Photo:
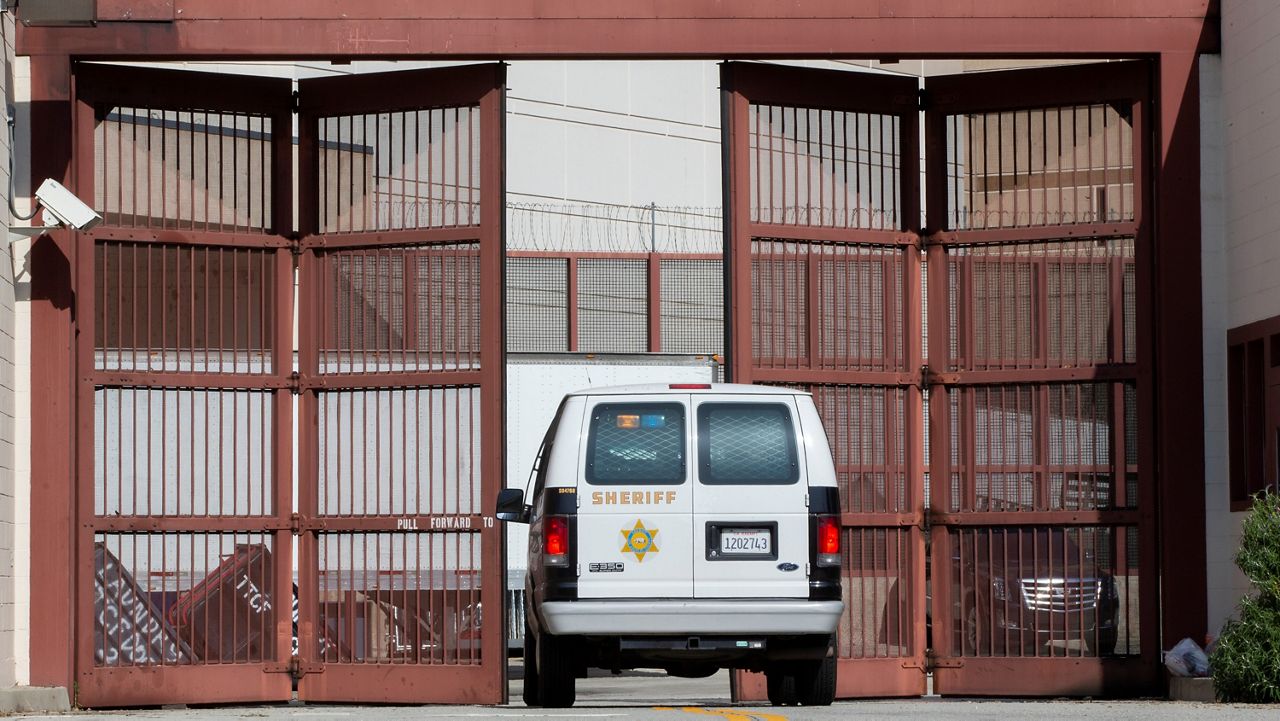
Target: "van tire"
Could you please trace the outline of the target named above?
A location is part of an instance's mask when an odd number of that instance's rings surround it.
[[[795,699],[801,706],[830,706],[835,699],[836,683],[836,660],[833,653],[817,662],[808,662],[797,668],[794,677]]]
[[[567,708],[574,705],[576,693],[576,658],[571,642],[562,637],[549,634],[538,634],[536,641],[537,677],[536,681],[539,706],[550,708]]]
[[[522,698],[526,706],[533,707],[540,706],[539,689],[539,676],[537,667],[536,644],[534,635],[530,628],[526,619],[524,627],[523,677]]]
[[[797,701],[796,686],[796,678],[787,666],[777,666],[767,669],[766,674],[766,684],[768,699],[773,706],[780,706],[795,705]]]

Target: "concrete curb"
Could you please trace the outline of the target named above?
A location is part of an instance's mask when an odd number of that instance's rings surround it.
[[[1169,687],[1168,696],[1170,700],[1210,703],[1216,702],[1216,693],[1212,678],[1206,677],[1178,677],[1170,676],[1169,681]]]
[[[69,712],[71,708],[67,690],[62,687],[35,687],[17,686],[6,689],[0,689],[0,713],[51,712]]]

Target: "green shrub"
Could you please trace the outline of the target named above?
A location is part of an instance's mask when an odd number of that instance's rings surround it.
[[[1235,559],[1238,566],[1258,590],[1258,595],[1246,597],[1239,606],[1239,620],[1227,622],[1210,658],[1216,692],[1222,701],[1260,703],[1280,703],[1280,494],[1266,491],[1254,497],[1253,507],[1244,523],[1240,549]]]

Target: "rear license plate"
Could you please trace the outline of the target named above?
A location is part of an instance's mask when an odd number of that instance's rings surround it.
[[[768,529],[722,529],[720,535],[720,552],[725,555],[751,555],[772,554],[772,532]]]

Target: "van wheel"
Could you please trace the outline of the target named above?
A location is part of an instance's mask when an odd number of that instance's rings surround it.
[[[796,677],[790,673],[788,667],[778,666],[766,670],[766,683],[768,699],[772,705],[777,706],[795,705],[797,701],[796,686]]]
[[[540,706],[539,687],[539,677],[536,659],[536,646],[535,639],[526,619],[524,628],[523,679],[522,697],[525,704],[531,707]]]
[[[574,704],[576,692],[575,657],[571,642],[562,637],[549,634],[538,634],[536,642],[537,675],[536,684],[539,703],[542,707],[553,708],[567,708]]]
[[[829,706],[834,702],[836,686],[836,661],[834,653],[817,662],[808,662],[797,668],[794,678],[795,696],[798,703],[805,706]]]

